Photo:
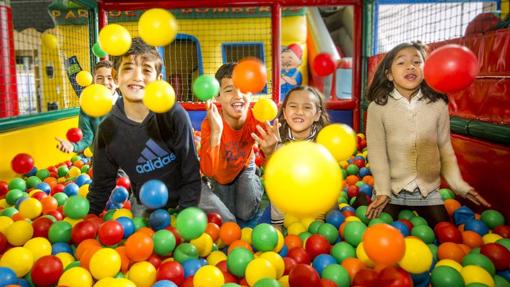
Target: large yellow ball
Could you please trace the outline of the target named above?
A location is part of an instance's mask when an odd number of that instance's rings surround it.
[[[146,11],[142,14],[139,20],[138,25],[138,30],[139,34],[143,41],[150,45],[155,46],[165,46],[169,44],[174,40],[177,33],[177,23],[175,17],[171,13],[166,10],[158,8],[154,8]]]
[[[13,270],[19,278],[25,276],[32,268],[34,262],[34,258],[31,251],[24,247],[16,247],[9,249],[1,256],[0,263],[0,267],[7,267]]]
[[[219,287],[223,286],[224,282],[224,276],[220,269],[215,266],[207,265],[198,269],[194,276],[193,281],[193,285],[196,286]]]
[[[92,117],[100,117],[105,115],[111,111],[112,107],[112,100],[111,91],[103,85],[97,84],[92,84],[84,89],[81,93],[79,101],[82,109],[86,114]]]
[[[6,228],[5,233],[7,240],[11,245],[16,246],[21,246],[25,244],[28,240],[32,238],[33,234],[33,229],[32,224],[25,220],[20,220],[14,222]]]
[[[19,210],[19,211],[23,218],[33,219],[41,215],[42,211],[42,205],[40,201],[34,198],[29,198],[20,203]]]
[[[27,248],[26,249],[30,250],[33,256],[34,262],[44,256],[51,255],[52,251],[52,246],[48,239],[47,239],[43,237],[36,237],[29,240],[25,243],[23,247]]]
[[[82,267],[74,267],[65,271],[59,279],[58,284],[59,286],[80,287],[92,287],[93,281],[92,277],[88,270]]]
[[[120,271],[121,265],[121,257],[117,251],[113,249],[109,248],[102,248],[97,251],[90,259],[90,271],[93,277],[99,280],[100,279],[114,276]]]
[[[494,287],[495,283],[493,277],[486,270],[479,266],[473,265],[469,265],[462,268],[461,273],[462,276],[466,285],[474,283],[480,283],[490,287]]]
[[[153,285],[156,280],[156,268],[150,263],[146,261],[141,261],[143,262],[138,262],[132,265],[128,273],[128,279],[133,282],[136,286],[141,287],[149,287]]]
[[[322,128],[317,137],[317,143],[318,143],[324,146],[328,149],[338,162],[346,160],[350,158],[356,150],[357,146],[356,135],[352,129],[352,128],[347,125],[343,124],[332,124]]]
[[[278,108],[274,101],[271,99],[264,98],[260,98],[255,104],[253,108],[253,114],[256,119],[261,122],[270,121],[271,121],[276,117]]]
[[[405,252],[403,258],[399,261],[399,265],[405,270],[410,273],[417,274],[422,273],[430,269],[433,261],[433,256],[431,251],[427,245],[421,240],[417,238],[407,237],[409,238],[405,238]]]
[[[278,150],[272,155],[267,164],[264,177],[267,193],[272,203],[283,212],[293,215],[299,218],[312,217],[327,211],[336,204],[338,198],[342,187],[342,174],[339,166],[331,154],[322,146],[318,144],[310,142],[294,142],[286,145]]]
[[[49,49],[53,50],[57,49],[58,45],[58,41],[56,37],[56,36],[53,35],[48,33],[43,33],[41,37],[42,44]]]
[[[266,278],[276,279],[277,274],[276,269],[270,261],[264,258],[259,258],[254,259],[250,261],[246,268],[245,275],[246,280],[250,286],[256,285],[254,284],[261,279]]]
[[[82,70],[84,71],[80,71],[76,76],[76,80],[79,85],[83,87],[85,87],[91,84],[93,80],[93,78],[90,72],[88,71]]]
[[[145,88],[145,92],[143,100],[144,105],[150,110],[156,113],[162,113],[166,112],[172,108],[175,103],[175,92],[171,85],[167,82],[162,80],[158,80],[148,84]]]
[[[122,26],[117,24],[109,24],[101,29],[99,36],[99,40],[100,46],[104,51],[113,56],[119,56],[125,54],[129,50],[132,41],[131,36],[128,30]]]

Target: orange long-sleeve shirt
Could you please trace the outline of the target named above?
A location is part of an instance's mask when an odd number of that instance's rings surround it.
[[[200,158],[200,167],[203,174],[214,179],[221,184],[228,184],[232,182],[245,167],[249,164],[253,150],[253,146],[255,142],[251,136],[251,133],[256,131],[256,125],[260,123],[254,117],[251,110],[249,110],[246,121],[242,128],[238,130],[232,129],[223,119],[223,130],[219,146],[211,148],[210,142],[211,130],[208,118],[204,119],[201,126],[201,147],[199,152]]]

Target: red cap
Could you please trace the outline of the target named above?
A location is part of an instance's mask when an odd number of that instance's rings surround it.
[[[294,43],[295,44],[291,44],[286,48],[292,51],[300,60],[302,56],[302,49],[299,45]]]

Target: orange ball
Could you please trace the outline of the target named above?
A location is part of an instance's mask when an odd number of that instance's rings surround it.
[[[78,244],[75,254],[77,259],[80,260],[85,251],[94,247],[94,246],[99,247],[101,247],[101,244],[95,239],[86,239],[84,240]]]
[[[451,259],[457,262],[461,263],[463,258],[465,255],[465,253],[462,247],[461,248],[458,244],[451,242],[445,242],[440,245],[438,249],[438,257],[440,260],[445,259]]]
[[[130,261],[126,253],[126,247],[124,246],[120,246],[115,249],[118,253],[120,255],[121,261],[121,270],[124,274],[125,273],[129,270]]]
[[[303,247],[303,243],[300,237],[296,235],[294,235],[290,234],[286,236],[284,240],[288,250],[290,250],[296,247]]]
[[[208,223],[206,227],[205,232],[206,233],[210,236],[214,243],[219,237],[220,229],[220,227],[216,224],[211,222],[209,223]]]
[[[126,254],[129,259],[136,262],[143,261],[150,257],[153,251],[154,244],[152,239],[150,235],[146,234],[145,232],[141,232],[137,231],[126,240],[125,244],[126,250]]]
[[[235,240],[235,241],[231,243],[228,249],[227,254],[230,254],[235,248],[239,247],[243,247],[247,249],[248,250],[253,253],[253,250],[250,244],[245,241],[241,240]]]
[[[40,201],[42,206],[42,210],[43,214],[46,214],[48,212],[52,211],[57,210],[58,206],[58,202],[55,198],[51,196],[49,196],[42,198]]]
[[[405,252],[405,244],[403,235],[401,234],[399,230],[392,226],[387,224],[377,224],[367,228],[363,236],[363,246],[368,257],[375,263],[382,265],[392,265],[401,260]]]
[[[341,265],[345,268],[348,273],[351,280],[352,281],[357,273],[361,270],[367,267],[366,266],[360,259],[356,258],[347,258],[342,261]]]
[[[373,186],[374,185],[374,181],[373,176],[369,175],[367,175],[363,177],[362,181],[369,185]]]
[[[349,185],[354,185],[359,181],[359,177],[355,175],[349,175],[345,180],[345,182]]]
[[[90,269],[89,268],[90,261],[92,257],[101,247],[99,246],[92,245],[92,246],[84,251],[81,255],[80,262],[80,266],[86,269]]]
[[[253,57],[251,58],[246,58],[240,61],[235,67],[232,74],[232,79],[234,84],[241,92],[245,93],[249,93],[256,94],[262,91],[266,84],[267,80],[267,73],[266,69],[264,65],[259,59]]]
[[[482,236],[479,234],[473,231],[469,231],[464,231],[460,234],[462,234],[463,245],[464,244],[472,248],[474,248],[482,246],[483,244]]]
[[[457,200],[453,199],[447,199],[444,201],[444,205],[449,215],[452,216],[455,210],[456,210],[461,207],[461,205]]]
[[[221,240],[227,245],[229,245],[236,240],[240,239],[241,237],[241,229],[237,223],[233,222],[227,222],[222,224],[219,235]]]

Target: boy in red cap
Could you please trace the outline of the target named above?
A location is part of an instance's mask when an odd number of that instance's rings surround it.
[[[293,88],[302,84],[302,77],[301,72],[297,69],[301,64],[302,53],[302,49],[299,45],[295,43],[283,48],[281,54],[281,89],[281,95],[286,96],[288,92]]]

